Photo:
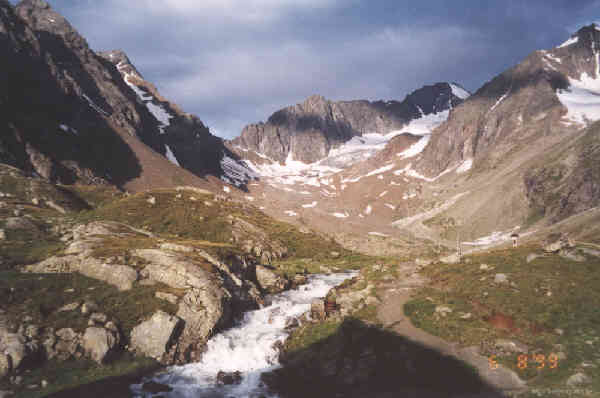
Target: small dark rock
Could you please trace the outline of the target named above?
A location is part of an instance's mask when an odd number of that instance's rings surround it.
[[[143,384],[142,388],[144,392],[149,392],[154,394],[164,392],[169,392],[173,390],[170,386],[152,381]]]
[[[220,385],[225,385],[240,384],[242,379],[242,377],[241,372],[237,371],[233,372],[229,372],[219,371],[217,374],[217,384]]]

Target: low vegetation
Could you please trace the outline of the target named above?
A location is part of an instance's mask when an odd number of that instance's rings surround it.
[[[467,256],[458,264],[432,264],[423,271],[432,283],[420,290],[405,307],[405,312],[416,326],[445,339],[466,346],[477,345],[492,355],[495,340],[502,338],[527,344],[528,365],[519,367],[519,352],[498,358],[499,362],[514,370],[534,388],[564,388],[567,377],[579,372],[585,372],[593,381],[589,388],[600,393],[600,310],[596,304],[600,298],[600,258],[582,254],[585,260],[578,262],[557,255],[542,253],[539,245],[532,244],[521,248],[499,250]],[[505,274],[506,282],[498,282],[498,274]],[[538,257],[528,263],[527,256],[535,253]],[[440,307],[447,307],[452,311],[442,314]],[[542,354],[546,363],[536,363],[535,359],[542,360]],[[549,359],[551,354],[554,362],[552,368]]]

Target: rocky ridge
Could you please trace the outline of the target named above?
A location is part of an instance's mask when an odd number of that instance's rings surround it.
[[[138,189],[158,185],[171,186],[174,178],[180,182],[205,186],[218,185],[196,177],[189,172],[170,164],[166,158],[166,148],[156,119],[143,104],[139,103],[134,92],[127,86],[114,66],[92,51],[85,40],[69,23],[66,19],[54,11],[47,2],[40,0],[23,0],[15,8],[4,0],[0,5],[0,30],[4,33],[0,45],[3,58],[12,60],[3,66],[3,84],[6,89],[2,95],[3,110],[0,120],[6,133],[0,139],[0,160],[53,181],[62,183],[111,184],[129,189]],[[108,149],[111,153],[111,163],[105,163],[105,154]],[[215,168],[196,173],[203,177],[211,173]]]
[[[271,115],[266,123],[252,124],[245,127],[240,136],[230,142],[231,146],[253,151],[265,156],[276,162],[284,162],[288,157],[306,163],[313,163],[326,157],[330,150],[349,140],[355,136],[360,136],[367,133],[386,134],[394,130],[399,130],[409,122],[420,117],[445,111],[458,105],[464,100],[464,94],[459,97],[455,93],[456,84],[438,83],[430,86],[425,86],[411,93],[402,101],[330,101],[319,95],[310,96],[302,103],[282,109]]]
[[[124,82],[136,92],[137,100],[145,105],[157,121],[164,148],[163,154],[174,164],[184,168],[201,177],[208,174],[219,177],[226,182],[241,187],[245,186],[252,178],[253,174],[224,144],[223,140],[211,134],[209,130],[197,116],[182,111],[179,106],[164,98],[153,84],[145,80],[122,50],[98,52],[100,57],[114,65],[123,78]]]

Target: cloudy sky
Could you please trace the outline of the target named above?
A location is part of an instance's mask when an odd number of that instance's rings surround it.
[[[330,99],[401,99],[414,89],[439,81],[455,81],[472,91],[534,50],[552,47],[562,42],[581,25],[600,19],[600,0],[590,0],[302,0],[49,0],[50,4],[73,24],[95,50],[123,49],[146,79],[154,83],[163,95],[177,103],[186,111],[197,114],[211,129],[214,134],[227,138],[236,137],[245,124],[267,119],[276,109],[300,102],[310,94],[320,94]]]

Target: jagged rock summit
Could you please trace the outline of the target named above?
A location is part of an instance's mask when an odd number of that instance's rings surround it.
[[[319,95],[312,95],[303,102],[280,110],[271,115],[266,123],[251,124],[245,127],[240,136],[230,143],[235,147],[239,147],[243,150],[250,150],[265,156],[277,162],[285,162],[290,155],[293,160],[311,163],[324,159],[335,148],[355,137],[373,133],[384,135],[403,128],[411,121],[430,115],[439,114],[457,106],[470,94],[457,84],[437,83],[419,89],[406,96],[403,101],[378,101],[372,102],[364,100],[350,101],[330,101]]]

